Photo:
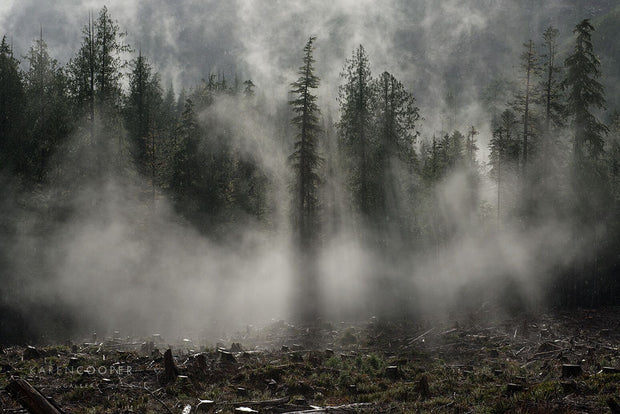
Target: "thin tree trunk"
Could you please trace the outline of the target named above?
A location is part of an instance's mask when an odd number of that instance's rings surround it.
[[[361,165],[360,178],[361,182],[360,195],[361,206],[363,214],[368,215],[369,213],[367,187],[367,171],[368,167],[367,163],[365,127],[365,120],[366,114],[364,100],[363,70],[361,56],[361,49],[358,53],[359,68],[358,66],[358,77],[359,89],[358,94],[359,98],[358,107],[356,112],[359,117],[360,137]]]
[[[152,151],[151,160],[151,168],[152,190],[152,198],[153,204],[155,201],[155,190],[156,172],[156,168],[155,163],[156,157],[155,150],[156,152],[155,141],[155,134],[151,134],[151,142],[152,146],[151,153]]]
[[[89,36],[89,67],[90,75],[89,79],[90,83],[89,98],[90,124],[90,134],[91,142],[94,142],[95,134],[95,111],[94,107],[95,91],[95,61],[94,28],[92,14],[91,12],[89,15],[88,38]]]
[[[530,77],[532,69],[532,46],[533,48],[531,39],[529,42],[528,57],[527,65],[526,70],[526,86],[525,97],[524,120],[523,143],[523,170],[525,171],[527,167],[528,157],[528,145],[529,123],[529,109],[530,87]]]
[[[498,150],[498,173],[497,196],[497,227],[499,231],[501,228],[501,164],[502,150],[501,143]]]

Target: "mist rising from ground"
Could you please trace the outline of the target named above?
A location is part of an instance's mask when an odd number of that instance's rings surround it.
[[[155,203],[143,194],[148,185],[136,172],[119,174],[111,154],[107,170],[93,172],[98,178],[72,184],[79,189],[69,201],[68,216],[53,217],[21,213],[13,218],[18,227],[11,244],[12,269],[26,278],[12,281],[14,296],[7,301],[27,315],[31,306],[57,307],[59,320],[44,318],[30,322],[33,331],[54,337],[54,324],[73,323],[77,333],[122,331],[123,335],[139,336],[157,332],[170,337],[190,336],[204,341],[251,324],[260,325],[278,319],[293,320],[303,303],[296,302],[300,287],[298,260],[288,218],[286,153],[276,151],[264,154],[262,167],[281,184],[269,198],[278,205],[273,218],[283,222],[274,225],[250,221],[228,227],[229,237],[214,238],[198,232],[175,212],[165,195],[158,193]],[[506,218],[499,227],[495,219],[481,219],[477,212],[464,208],[468,196],[463,174],[459,170],[434,187],[439,206],[432,218],[421,215],[417,220],[439,220],[453,231],[450,239],[430,249],[408,250],[395,244],[395,251],[388,255],[367,242],[372,237],[352,220],[344,220],[338,232],[323,237],[317,256],[320,317],[330,320],[363,320],[372,316],[420,318],[452,315],[494,306],[507,312],[535,308],[544,303],[544,292],[552,276],[567,265],[567,253],[572,259],[585,245],[576,246],[568,223],[550,220],[533,231],[521,228],[519,223]],[[246,143],[250,148],[257,139],[263,148],[280,141],[254,127],[255,135]],[[63,188],[47,188],[39,194],[40,199],[25,200],[34,207],[43,199],[52,204]],[[81,179],[71,175],[70,159],[58,163],[69,181]],[[227,101],[201,117],[226,115]],[[237,125],[242,134],[235,137],[248,136],[244,125]],[[115,140],[107,138],[110,155]],[[261,122],[259,118],[247,122]]]
[[[164,193],[158,193],[154,202],[142,193],[150,185],[126,163],[115,164],[113,144],[117,138],[101,134],[109,152],[88,157],[110,157],[104,170],[91,171],[86,177],[73,175],[74,158],[58,155],[55,173],[64,176],[64,183],[78,189],[66,206],[54,209],[63,187],[42,188],[30,199],[3,202],[15,230],[6,239],[11,269],[25,278],[9,278],[11,296],[3,300],[26,314],[33,306],[58,307],[58,315],[31,322],[33,331],[46,331],[46,324],[76,325],[76,332],[121,330],[126,335],[167,334],[211,338],[231,328],[291,318],[300,304],[293,301],[299,286],[297,261],[289,221],[290,200],[287,143],[289,130],[274,121],[284,105],[300,59],[300,51],[308,35],[317,35],[317,75],[323,79],[318,93],[324,114],[336,114],[336,94],[344,61],[359,43],[369,51],[373,75],[388,70],[410,87],[425,117],[419,126],[424,135],[475,125],[482,131],[478,141],[483,154],[490,138],[490,117],[481,99],[478,82],[488,74],[483,67],[498,49],[503,50],[492,67],[515,65],[521,44],[564,10],[559,1],[546,3],[545,10],[524,32],[509,24],[492,36],[498,21],[518,10],[521,22],[527,15],[518,2],[460,1],[357,1],[225,2],[184,2],[176,18],[161,1],[160,8],[135,2],[111,2],[110,10],[125,28],[138,27],[143,49],[178,90],[214,70],[244,73],[254,80],[261,107],[240,107],[237,101],[224,97],[198,117],[201,123],[223,125],[241,154],[251,154],[273,184],[269,197],[272,212],[270,224],[251,220],[231,226],[228,237],[215,238],[200,233],[178,215]],[[487,304],[531,308],[544,304],[544,290],[555,272],[570,265],[565,258],[587,253],[588,237],[577,246],[569,220],[549,217],[534,231],[524,228],[507,213],[499,225],[488,213],[468,209],[464,172],[457,170],[432,188],[439,209],[418,215],[418,222],[440,221],[452,230],[451,238],[432,248],[397,249],[389,256],[368,242],[369,235],[347,211],[338,231],[323,236],[317,257],[321,317],[359,319],[382,314],[412,317],[427,314],[449,315],[460,309],[475,309]],[[69,11],[69,4],[60,2],[51,14],[76,27],[70,34],[48,23],[58,51],[64,38],[75,39],[93,3],[80,3],[77,12]],[[6,24],[9,15],[23,18],[37,3],[15,2],[0,9],[1,21]],[[493,186],[486,180],[475,196],[482,205],[493,206]],[[450,91],[457,91],[458,110],[454,113],[444,99]],[[49,207],[57,213],[51,217],[38,214]],[[493,40],[488,48],[477,39]],[[338,187],[335,192],[343,195],[347,189]]]

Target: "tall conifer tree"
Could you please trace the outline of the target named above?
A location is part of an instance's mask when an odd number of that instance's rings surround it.
[[[24,91],[21,74],[19,70],[19,62],[14,58],[12,50],[4,36],[0,44],[0,170],[8,167],[23,173],[27,168],[26,150],[22,132],[24,124]]]
[[[155,179],[154,174],[156,147],[156,138],[159,134],[158,119],[161,115],[163,99],[158,75],[152,73],[151,66],[146,59],[140,52],[133,64],[133,69],[129,77],[129,94],[125,107],[125,126],[128,131],[132,146],[132,153],[135,164],[141,172],[150,174],[153,181]]]
[[[27,102],[28,134],[31,145],[30,155],[33,178],[39,181],[43,180],[50,166],[47,164],[52,154],[70,132],[70,111],[67,92],[67,80],[64,72],[55,59],[49,56],[47,44],[43,39],[42,28],[40,38],[36,40],[30,49],[27,57],[29,68],[25,75],[25,90]]]
[[[317,97],[313,92],[319,85],[319,79],[314,73],[313,44],[317,37],[310,37],[303,50],[303,64],[298,71],[299,79],[291,84],[293,99],[289,102],[295,114],[291,122],[297,129],[296,141],[294,143],[294,151],[289,157],[295,173],[294,194],[294,209],[295,223],[301,244],[305,246],[313,242],[316,235],[316,227],[318,223],[318,211],[319,207],[318,190],[320,179],[318,172],[318,168],[322,160],[318,153],[318,138],[320,130],[319,117],[320,112],[317,102]]]
[[[594,53],[591,35],[594,29],[589,20],[585,19],[576,26],[574,33],[576,37],[573,52],[565,61],[567,73],[563,85],[567,92],[567,109],[572,118],[572,125],[574,132],[574,159],[579,168],[587,159],[596,160],[602,155],[604,147],[604,136],[609,129],[599,121],[593,111],[605,108],[605,98],[602,84],[597,80],[600,76],[600,61]]]

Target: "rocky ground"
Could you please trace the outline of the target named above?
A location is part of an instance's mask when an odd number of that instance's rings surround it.
[[[593,311],[586,310],[502,319],[474,313],[453,321],[382,321],[374,318],[360,323],[335,323],[319,322],[311,326],[298,326],[280,321],[261,328],[249,327],[244,331],[220,339],[218,344],[201,344],[187,339],[170,342],[158,335],[142,338],[127,338],[118,333],[110,338],[91,338],[86,342],[40,347],[4,346],[0,352],[0,409],[2,413],[27,412],[19,401],[27,403],[14,385],[21,379],[35,388],[64,412],[87,413],[148,413],[239,412],[284,413],[298,412],[333,413],[365,412],[486,413],[620,413],[620,307]]]

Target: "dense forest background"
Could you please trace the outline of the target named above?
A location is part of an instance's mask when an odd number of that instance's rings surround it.
[[[413,317],[429,312],[464,312],[497,305],[507,312],[531,310],[540,306],[585,307],[616,304],[619,296],[620,194],[619,7],[610,2],[551,2],[541,11],[535,2],[503,2],[484,11],[487,1],[473,1],[462,4],[422,2],[393,2],[384,10],[347,10],[343,1],[327,7],[321,19],[303,15],[308,6],[299,5],[279,16],[301,22],[277,33],[267,10],[241,5],[177,8],[169,20],[167,7],[140,6],[126,30],[106,6],[86,14],[77,39],[66,41],[67,25],[17,24],[38,12],[28,3],[12,6],[12,22],[0,46],[0,281],[0,337],[7,341],[65,336],[88,329],[165,330],[218,329],[232,323],[252,323],[274,317]],[[69,22],[66,11],[59,8],[43,16]],[[206,16],[204,23],[187,13]]]

